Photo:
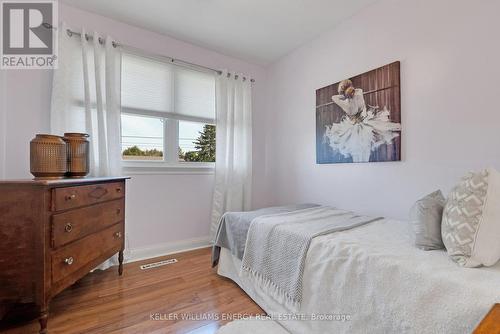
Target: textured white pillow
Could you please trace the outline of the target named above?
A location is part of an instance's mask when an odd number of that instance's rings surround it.
[[[500,175],[495,169],[491,168],[477,173],[472,173],[462,179],[450,194],[443,213],[442,228],[442,239],[451,258],[460,265],[466,267],[491,266],[500,260]]]

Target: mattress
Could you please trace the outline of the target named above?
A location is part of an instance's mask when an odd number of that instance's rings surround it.
[[[407,222],[386,219],[350,230],[318,237],[313,240],[308,251],[303,280],[303,299],[298,313],[291,313],[288,309],[271,298],[264,289],[258,288],[251,280],[240,275],[241,261],[223,247],[219,263],[218,273],[233,280],[261,307],[291,333],[470,333],[495,302],[500,302],[500,264],[487,268],[461,268],[450,260],[444,250],[426,252],[415,248],[410,241]]]

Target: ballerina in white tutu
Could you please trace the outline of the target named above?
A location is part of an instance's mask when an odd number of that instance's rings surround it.
[[[339,84],[338,89],[339,95],[332,96],[333,102],[343,109],[346,115],[344,115],[339,123],[334,123],[330,126],[326,126],[325,136],[330,146],[334,151],[338,151],[346,158],[352,157],[353,162],[369,162],[371,152],[384,144],[390,144],[394,138],[398,137],[401,129],[401,123],[390,122],[390,112],[385,106],[382,110],[377,106],[366,106],[362,89],[355,88],[350,80],[344,80]]]

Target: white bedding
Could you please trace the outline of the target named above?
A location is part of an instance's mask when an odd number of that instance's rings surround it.
[[[292,333],[461,333],[470,333],[495,302],[500,302],[500,264],[489,268],[461,268],[449,259],[444,250],[426,252],[413,247],[409,239],[407,223],[393,220],[383,220],[347,231],[330,234],[313,239],[307,255],[304,274],[302,303],[299,313],[319,316],[342,315],[351,317],[349,321],[313,321],[277,320]],[[268,296],[265,290],[259,289],[251,280],[240,275],[241,262],[226,249],[222,249],[218,270],[219,275],[231,278],[269,314],[286,317],[290,314],[288,310]]]

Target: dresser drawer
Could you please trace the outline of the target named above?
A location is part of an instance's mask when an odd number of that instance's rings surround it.
[[[124,198],[94,205],[73,210],[58,214],[52,215],[52,246],[56,248],[103,229],[124,220]]]
[[[125,189],[124,182],[114,182],[110,183],[97,184],[81,186],[58,188],[53,189],[52,207],[54,211],[60,211],[85,206],[124,197]]]
[[[56,282],[70,275],[87,264],[99,258],[113,249],[118,251],[123,247],[124,234],[123,223],[118,223],[104,230],[88,236],[78,241],[72,243],[53,252],[52,255],[52,281]]]

